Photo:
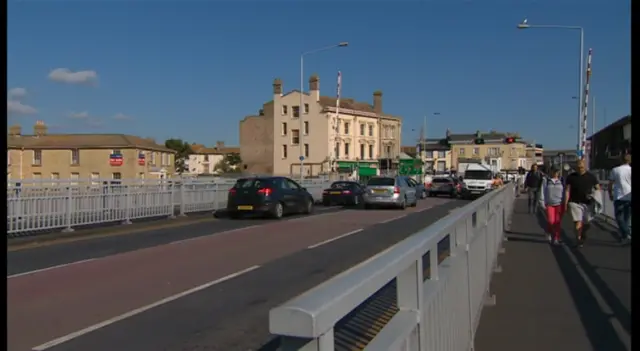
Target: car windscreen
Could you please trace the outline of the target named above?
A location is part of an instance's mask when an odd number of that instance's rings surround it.
[[[368,181],[367,186],[394,186],[395,184],[395,179],[393,178],[373,178]]]
[[[349,189],[353,187],[354,185],[353,183],[345,182],[335,182],[331,184],[330,188],[335,189]]]
[[[273,184],[273,179],[251,178],[249,179],[239,179],[234,186],[234,188],[243,189],[247,189],[254,188],[258,189],[263,188],[269,186]]]
[[[476,170],[467,170],[464,175],[465,180],[466,179],[475,180],[491,180],[493,179],[492,172],[490,171]]]
[[[432,182],[435,183],[451,183],[452,181],[451,179],[445,178],[434,178]]]

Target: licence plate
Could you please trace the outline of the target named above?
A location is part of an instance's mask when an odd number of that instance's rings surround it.
[[[253,206],[238,206],[238,210],[253,210]]]
[[[382,189],[374,189],[373,192],[376,193],[380,194],[388,192],[386,190]]]
[[[329,194],[335,195],[339,195],[342,193],[338,191],[336,192],[332,192]]]

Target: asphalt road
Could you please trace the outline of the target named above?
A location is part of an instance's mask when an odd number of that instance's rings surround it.
[[[84,261],[166,244],[177,241],[229,231],[274,222],[274,220],[253,218],[234,220],[222,218],[211,222],[188,224],[184,226],[150,230],[128,235],[105,236],[97,238],[82,239],[75,241],[8,252],[7,257],[7,276],[12,276],[78,262]],[[342,210],[342,207],[324,207],[318,206],[314,215]],[[302,215],[284,217],[283,221],[304,217],[306,217]]]
[[[8,284],[8,300],[9,350],[32,350],[35,346],[54,341],[34,349],[43,350],[105,350],[127,349],[144,351],[177,350],[256,350],[269,339],[267,317],[269,309],[293,297],[383,250],[439,219],[467,202],[445,199],[428,199],[420,202],[419,207],[405,211],[383,210],[352,210],[329,213],[288,221],[272,222],[216,235],[209,235],[173,244],[157,246],[9,279]]]

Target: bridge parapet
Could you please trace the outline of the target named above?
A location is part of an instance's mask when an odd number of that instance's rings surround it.
[[[356,349],[377,350],[471,350],[483,306],[495,303],[495,296],[491,296],[489,290],[492,273],[500,271],[497,259],[512,212],[515,195],[514,184],[510,183],[453,212],[439,221],[386,250],[293,299],[271,310],[269,316],[270,333],[282,336],[281,350],[303,350],[332,351],[336,349],[337,324],[380,290],[395,281],[397,306],[390,307],[394,316],[366,343],[360,342]],[[440,246],[446,239],[449,247],[443,251]]]

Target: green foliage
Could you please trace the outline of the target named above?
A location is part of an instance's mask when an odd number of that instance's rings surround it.
[[[175,169],[177,173],[181,174],[186,171],[186,162],[188,158],[193,152],[189,143],[180,139],[169,139],[165,141],[165,147],[176,151],[175,162]]]
[[[218,162],[214,167],[214,170],[219,173],[238,173],[242,172],[242,161],[238,153],[230,153],[225,155],[223,159]]]

